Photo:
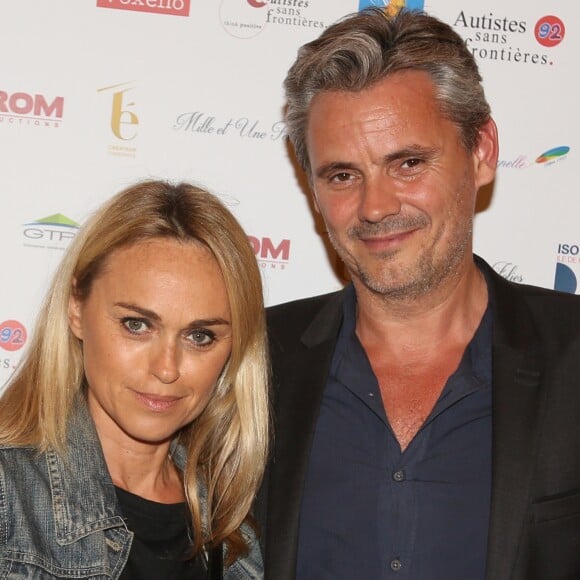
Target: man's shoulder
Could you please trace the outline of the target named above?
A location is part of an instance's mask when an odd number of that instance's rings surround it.
[[[496,275],[494,284],[498,310],[497,314],[504,322],[509,321],[516,322],[521,319],[516,316],[512,318],[512,312],[526,312],[538,334],[546,339],[554,340],[558,342],[567,342],[579,340],[580,334],[580,296],[532,285],[510,282]],[[522,304],[525,310],[520,309]]]
[[[527,304],[535,311],[550,313],[557,316],[555,318],[570,316],[580,316],[580,296],[538,286],[511,282],[502,279],[502,282],[507,285]]]
[[[266,309],[268,320],[276,321],[292,315],[304,313],[315,313],[328,303],[338,299],[343,295],[344,290],[340,290],[333,292],[324,294],[290,301],[271,306]]]
[[[336,316],[338,312],[341,312],[344,290],[334,292],[296,300],[272,306],[266,309],[268,328],[271,336],[283,335],[291,339],[298,339],[309,325],[319,316],[329,316]]]
[[[538,327],[545,329],[550,328],[566,339],[580,336],[580,296],[533,286],[526,285],[518,289],[536,321]]]

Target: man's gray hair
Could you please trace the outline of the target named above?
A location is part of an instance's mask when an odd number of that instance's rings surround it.
[[[490,108],[485,97],[477,64],[462,38],[448,25],[421,12],[404,10],[390,20],[382,9],[372,8],[346,17],[330,27],[317,39],[301,47],[296,60],[290,69],[284,83],[287,101],[286,120],[288,135],[294,147],[298,162],[310,174],[306,137],[310,103],[317,94],[324,91],[362,91],[396,72],[412,70],[423,71],[429,74],[434,85],[441,114],[459,128],[464,146],[471,151],[478,141],[479,130],[490,119]]]

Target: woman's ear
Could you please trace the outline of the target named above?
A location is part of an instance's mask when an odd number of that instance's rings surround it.
[[[69,298],[68,311],[68,319],[69,327],[74,335],[81,341],[83,338],[82,309],[82,301],[78,298],[76,290],[76,281],[75,281]]]

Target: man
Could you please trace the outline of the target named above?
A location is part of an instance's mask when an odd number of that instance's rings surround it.
[[[472,252],[472,227],[477,190],[493,181],[498,157],[497,131],[486,102],[476,64],[461,38],[448,26],[421,13],[403,12],[390,21],[379,9],[350,16],[301,49],[286,79],[288,133],[312,188],[314,203],[324,220],[330,239],[353,280],[344,291],[275,307],[269,312],[273,364],[275,431],[272,459],[256,509],[263,525],[266,571],[269,580],[373,580],[395,578],[438,580],[518,580],[580,578],[580,304],[578,297],[506,282]]]

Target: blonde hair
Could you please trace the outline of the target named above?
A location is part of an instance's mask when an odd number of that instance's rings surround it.
[[[159,181],[138,183],[119,193],[99,209],[78,233],[61,263],[41,310],[27,354],[3,395],[0,407],[0,443],[35,446],[41,451],[52,448],[63,453],[66,446],[66,421],[84,381],[81,343],[68,328],[68,306],[72,293],[82,300],[86,298],[105,260],[116,249],[141,240],[163,237],[202,244],[213,254],[222,272],[230,304],[232,332],[232,351],[209,403],[199,417],[179,434],[177,441],[184,445],[187,458],[184,475],[185,489],[195,531],[194,550],[226,540],[228,551],[228,561],[232,561],[247,550],[247,544],[239,528],[246,519],[262,476],[266,458],[269,420],[267,396],[268,372],[265,323],[260,273],[248,239],[238,222],[219,200],[206,191],[186,183],[175,185]],[[199,483],[207,489],[207,514],[200,508]]]

